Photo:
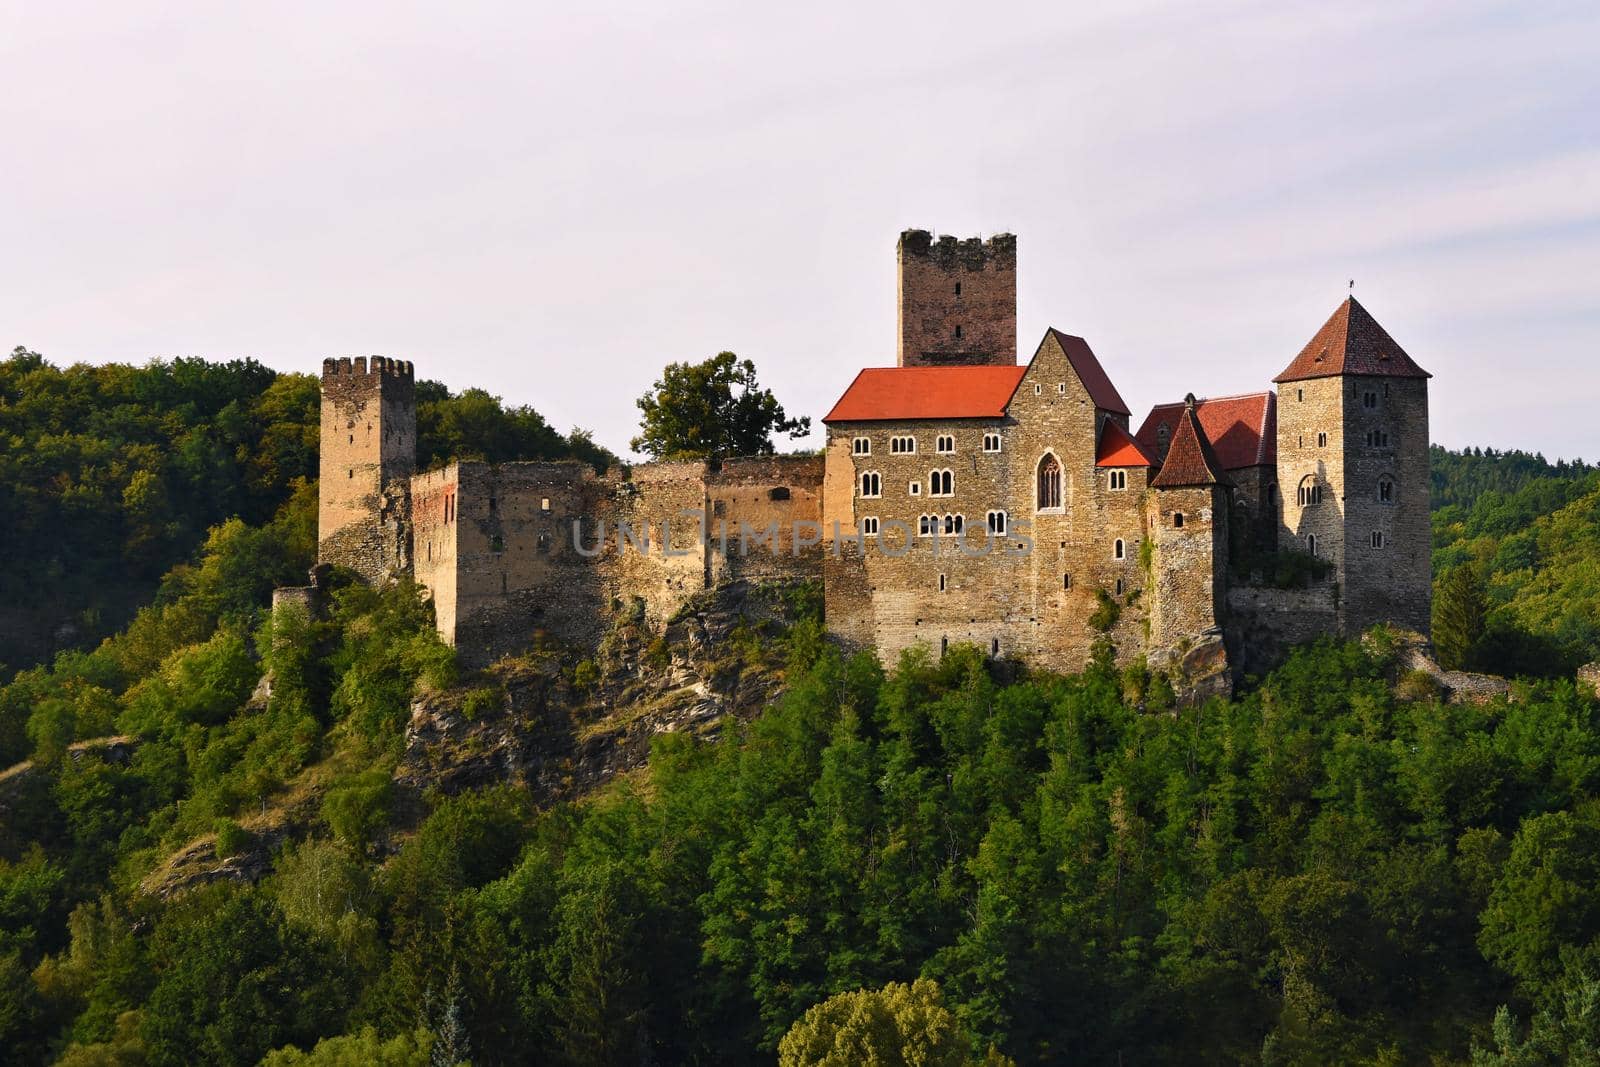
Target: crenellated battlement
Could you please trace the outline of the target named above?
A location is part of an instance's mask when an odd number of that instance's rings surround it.
[[[324,378],[347,376],[360,376],[381,375],[408,381],[414,380],[413,366],[411,362],[376,355],[371,357],[356,357],[324,358],[322,374]]]
[[[902,255],[933,259],[945,270],[959,264],[969,270],[981,270],[990,265],[998,269],[1016,269],[1016,236],[1008,233],[996,234],[987,239],[976,237],[962,239],[951,235],[934,235],[930,230],[908,229],[901,233],[899,242]]]

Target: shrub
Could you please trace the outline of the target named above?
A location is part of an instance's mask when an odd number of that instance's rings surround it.
[[[233,819],[224,817],[217,820],[215,824],[216,840],[215,850],[219,859],[226,859],[240,854],[250,846],[253,840],[253,835],[242,827]]]
[[[572,687],[577,693],[588,695],[598,686],[601,676],[600,668],[593,658],[587,658],[577,663],[573,670]]]
[[[1439,698],[1441,691],[1440,683],[1428,672],[1421,670],[1413,670],[1407,672],[1398,680],[1395,691],[1398,698],[1404,701],[1414,703],[1432,702]]]
[[[392,779],[387,769],[374,769],[358,776],[354,780],[331,789],[323,804],[321,814],[338,840],[359,851],[365,849],[387,825],[392,787]]]
[[[1088,621],[1091,628],[1102,633],[1108,632],[1115,626],[1120,617],[1121,607],[1113,597],[1104,590],[1100,589],[1096,591],[1098,606]]]

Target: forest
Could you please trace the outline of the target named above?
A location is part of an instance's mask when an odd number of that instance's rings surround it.
[[[1396,665],[1394,634],[1306,646],[1228,699],[1177,709],[1164,679],[1102,658],[1073,678],[990,664],[973,648],[883,665],[830,645],[813,611],[734,643],[728,655],[779,663],[782,692],[760,713],[701,735],[659,734],[644,765],[579,798],[541,806],[516,785],[404,791],[394,783],[413,699],[479,686],[434,634],[427,602],[405,582],[377,591],[338,576],[327,618],[267,609],[274,585],[300,583],[315,553],[316,380],[241,363],[58,368],[21,350],[0,366],[0,530],[11,553],[4,581],[29,614],[4,636],[0,692],[0,1050],[16,1064],[986,1063],[1551,1064],[1600,1062],[1600,703],[1573,683],[1575,666],[1600,657],[1600,473],[1518,452],[1434,450],[1436,626],[1446,664],[1517,677],[1506,699],[1453,705]],[[423,463],[455,455],[616,461],[581,432],[557,434],[532,410],[420,383]],[[196,842],[222,856],[267,856],[259,871],[174,887],[165,876]],[[576,685],[588,662],[555,654],[538,661]],[[311,830],[288,833],[266,816],[298,804]],[[49,617],[49,647],[26,640]]]

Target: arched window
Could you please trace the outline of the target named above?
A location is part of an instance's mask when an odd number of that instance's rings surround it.
[[[1113,557],[1117,560],[1122,560],[1126,558],[1126,547],[1123,539],[1115,539],[1114,544]]]
[[[1037,509],[1059,509],[1062,505],[1061,482],[1061,468],[1059,462],[1053,454],[1047,453],[1039,462],[1037,474]]]
[[[1319,505],[1322,501],[1322,486],[1315,481],[1314,476],[1307,476],[1300,484],[1297,498],[1299,506],[1304,507]]]
[[[1308,554],[1313,556],[1317,555],[1317,550],[1318,544],[1316,534],[1308,534],[1306,537],[1306,547]]]
[[[1395,501],[1395,481],[1393,477],[1388,475],[1382,475],[1378,483],[1378,499],[1380,503],[1392,505]]]
[[[863,472],[861,476],[861,497],[881,497],[881,475],[877,472]]]

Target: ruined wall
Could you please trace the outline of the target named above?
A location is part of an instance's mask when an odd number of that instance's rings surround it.
[[[897,250],[899,269],[899,326],[898,365],[907,366],[934,364],[1015,364],[1017,357],[1016,320],[1016,238],[1004,233],[985,241],[977,238],[961,240],[946,235],[935,241],[929,231],[909,230],[901,234]]]
[[[727,460],[707,472],[705,479],[708,514],[708,574],[711,585],[735,579],[761,580],[820,579],[824,461],[822,456],[765,456]],[[753,547],[753,538],[741,543],[742,530],[771,530],[770,546]]]
[[[703,463],[650,464],[637,467],[629,480],[601,479],[582,463],[456,463],[411,479],[417,580],[431,591],[440,636],[460,649],[465,663],[478,665],[551,639],[583,645],[595,643],[620,614],[642,608],[647,624],[661,625],[689,598],[715,582],[740,578],[820,578],[820,556],[814,547],[795,557],[789,523],[804,518],[815,526],[820,516],[822,462],[814,457],[765,457],[731,462],[717,471]],[[757,549],[740,558],[737,534],[726,557],[702,535],[702,520],[719,506],[732,519],[763,527],[777,521],[781,528],[777,553]]]
[[[377,581],[411,566],[409,480],[415,463],[416,437],[413,373],[411,363],[375,357],[324,361],[321,383],[321,423],[319,480],[319,559],[355,570],[369,581]]]
[[[591,546],[595,517],[610,511],[610,487],[595,477],[588,465],[572,462],[491,464],[465,461],[417,477],[414,482],[418,579],[432,591],[440,634],[459,648],[472,666],[529,648],[549,638],[580,643],[596,641],[607,625],[609,601],[601,566],[582,552]]]
[[[415,475],[411,481],[414,569],[414,579],[428,590],[434,606],[437,630],[447,644],[457,645],[457,573],[458,555],[456,534],[460,524],[453,517],[459,506],[460,464],[453,463],[445,467]]]
[[[607,531],[607,554],[600,560],[616,599],[623,605],[642,600],[648,620],[653,626],[669,619],[687,597],[708,586],[707,553],[702,540],[701,518],[708,509],[705,488],[706,469],[704,463],[658,463],[635,467],[630,481],[613,486],[615,509]],[[621,526],[624,522],[636,538],[624,543]],[[648,551],[638,538],[648,536]]]

